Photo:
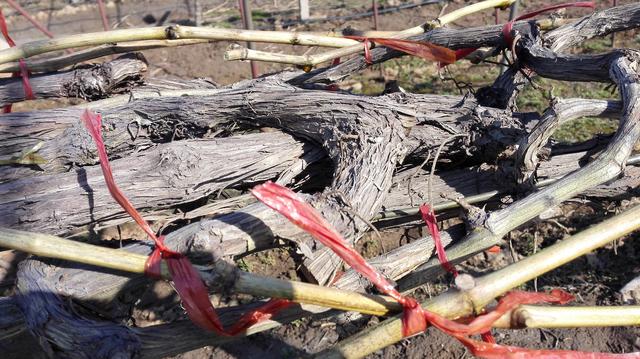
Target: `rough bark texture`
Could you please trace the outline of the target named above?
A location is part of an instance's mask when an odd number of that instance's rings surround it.
[[[501,46],[504,42],[502,32],[502,25],[495,25],[493,26],[487,26],[463,29],[440,28],[432,30],[420,35],[409,37],[408,40],[423,41],[429,42],[452,49],[473,48],[487,46]],[[301,75],[291,80],[291,83],[299,85],[315,83],[328,83],[340,81],[352,74],[362,70],[370,66],[366,61],[363,55],[359,55],[337,65],[326,68],[317,69],[307,74]],[[385,47],[376,47],[370,51],[371,55],[371,62],[374,64],[381,63],[390,59],[405,56],[405,53]],[[526,22],[518,22],[514,25],[514,29],[518,29],[522,27],[528,26]]]
[[[510,67],[495,80],[492,86],[480,89],[477,94],[478,100],[482,105],[500,108],[515,108],[516,99],[523,86],[529,83],[527,77],[532,75],[528,61],[534,60],[531,55],[523,61],[521,57],[522,50],[527,56],[530,49],[536,54],[543,53],[549,55],[545,61],[554,61],[554,56],[568,50],[569,48],[589,39],[631,29],[637,28],[640,21],[640,4],[629,4],[599,11],[586,16],[575,22],[568,24],[544,34],[540,35],[536,28],[526,27],[516,30],[518,34],[524,35],[526,41],[516,43],[517,56],[520,60]],[[573,72],[579,71],[575,68],[570,68],[564,60],[564,65],[556,69],[551,69],[554,78],[568,80],[562,76],[562,70]],[[597,78],[601,81],[610,81],[605,74],[607,67],[596,69]],[[579,68],[582,64],[576,64]]]
[[[358,217],[370,218],[378,211],[381,199],[391,184],[390,177],[395,165],[409,149],[421,152],[435,148],[452,134],[468,133],[470,146],[464,147],[452,142],[451,147],[462,153],[475,149],[491,156],[499,147],[514,143],[522,132],[521,124],[508,113],[475,106],[474,101],[468,98],[424,95],[393,94],[376,98],[321,91],[302,90],[287,84],[277,77],[263,79],[231,89],[211,90],[211,96],[146,98],[107,109],[104,114],[106,131],[105,138],[109,152],[118,156],[124,156],[136,147],[148,146],[155,141],[166,140],[180,127],[189,135],[201,134],[225,121],[237,120],[247,125],[278,127],[322,146],[335,164],[333,184],[318,200],[326,205],[318,206],[347,238],[357,238],[368,225]],[[71,161],[93,161],[93,145],[77,119],[80,109],[70,109],[54,115],[63,125],[58,127],[58,136],[49,137],[39,154],[63,165]],[[238,217],[215,220],[215,226],[210,227],[211,222],[204,222],[201,226],[206,234],[193,241],[197,249],[210,250],[217,248],[222,240],[209,233],[220,232],[220,237],[229,238],[229,227]],[[338,262],[325,248],[309,264],[311,277],[322,283],[330,278]],[[6,118],[7,131],[26,122],[40,124],[44,115],[40,112],[10,120]],[[257,210],[261,215],[252,214],[265,223],[273,223],[270,212],[255,205],[250,211]],[[414,132],[419,136],[406,141],[404,133],[417,124],[433,130]],[[300,231],[285,229],[288,238],[300,236]],[[26,146],[33,138],[26,140],[19,135],[12,138]],[[138,123],[130,116],[139,116],[143,113],[146,121]],[[242,235],[249,243],[256,234],[246,233]],[[130,124],[135,124],[135,137],[130,136]],[[263,225],[256,221],[250,227],[259,228]],[[176,127],[166,123],[168,117]],[[281,231],[275,228],[271,228],[274,234]],[[332,260],[334,265],[323,265]],[[194,231],[193,236],[204,231]],[[307,106],[313,100],[314,106]],[[317,268],[314,263],[322,263]]]
[[[141,83],[146,73],[147,65],[141,54],[135,55],[126,55],[112,61],[101,64],[83,66],[67,71],[30,76],[29,81],[34,95],[36,99],[65,97],[74,98],[80,98],[86,100],[95,100],[126,91]],[[0,80],[0,107],[25,100],[22,78],[9,78]]]
[[[50,279],[51,272],[48,266],[26,269],[25,268],[33,265],[35,261],[29,259],[20,263],[23,270],[19,271],[17,286],[20,294],[16,303],[23,315],[25,323],[29,329],[38,339],[40,345],[50,357],[62,355],[68,358],[126,358],[135,357],[140,349],[140,342],[128,327],[104,321],[92,321],[84,319],[70,309],[68,305],[61,298],[56,295],[56,289],[49,284],[54,282]],[[51,340],[52,335],[56,336],[56,340]]]
[[[272,132],[217,139],[187,140],[163,144],[149,150],[135,153],[125,158],[112,161],[113,176],[137,209],[144,210],[157,210],[200,199],[228,187],[244,186],[274,178],[296,165],[299,158],[305,156],[310,163],[324,155],[317,149],[294,140],[291,136],[277,132]],[[71,233],[89,225],[94,227],[105,221],[128,216],[111,197],[105,185],[100,166],[83,166],[71,172],[41,176],[29,177],[0,184],[0,225],[13,228],[62,235]],[[299,165],[295,170],[299,174],[302,169]]]
[[[601,10],[584,17],[578,21],[571,23],[549,32],[544,37],[544,45],[553,51],[558,52],[563,51],[579,44],[589,39],[596,37],[605,36],[612,33],[636,28],[640,26],[640,6],[636,3],[634,3]]]
[[[200,91],[169,93],[161,98],[131,96],[90,104],[99,109],[103,117],[105,144],[111,157],[118,158],[148,147],[155,143],[202,136],[209,131],[225,130],[223,124],[239,120],[255,119],[262,126],[271,115],[264,106],[252,108],[253,104],[248,102],[247,93],[255,96],[270,95],[265,100],[275,110],[274,115],[287,112],[289,104],[295,105],[287,115],[309,121],[311,115],[320,116],[322,121],[329,121],[335,114],[340,113],[351,121],[355,121],[355,111],[365,108],[377,109],[385,107],[394,112],[402,124],[409,128],[415,125],[424,125],[428,130],[416,131],[416,136],[409,135],[408,151],[431,149],[452,133],[466,132],[475,129],[481,130],[487,124],[477,120],[468,122],[468,118],[476,107],[475,99],[470,97],[403,94],[399,93],[375,98],[347,94],[304,90],[278,82],[280,77],[291,77],[280,75],[222,89],[204,89]],[[42,167],[46,172],[61,172],[72,164],[83,165],[96,163],[97,158],[91,140],[79,120],[82,108],[69,108],[5,115],[0,117],[0,133],[6,135],[0,146],[0,156],[8,157],[32,147],[40,141],[46,142],[38,153],[50,162]],[[273,127],[279,127],[301,138],[307,136],[304,131],[298,134],[284,123],[275,123]],[[317,110],[305,109],[310,101],[314,101],[317,94],[322,94],[324,101],[317,104]],[[505,127],[513,127],[517,121],[512,121],[510,112],[502,114]],[[11,169],[0,172],[3,178],[8,179],[17,177]],[[332,107],[333,100],[343,107]],[[314,141],[324,142],[316,137]]]
[[[143,108],[139,111],[128,103],[151,97],[158,97],[161,91],[198,92],[216,89],[215,85],[205,81],[163,81],[153,80],[151,85],[137,89],[130,94],[93,102],[84,105],[40,111],[11,113],[0,115],[0,133],[3,137],[0,147],[0,158],[7,158],[31,148],[42,141],[45,145],[37,152],[49,162],[36,168],[9,166],[0,166],[0,181],[4,181],[34,175],[63,172],[73,165],[96,164],[97,158],[93,143],[79,119],[86,106],[101,112],[103,117],[106,145],[109,153],[116,153],[121,148],[127,149],[126,154],[145,149],[161,139],[165,142],[173,139],[194,138],[207,132],[208,127],[203,126],[200,132],[194,133],[187,131],[191,126],[182,119],[197,110],[175,104],[174,110],[166,117],[160,112],[153,112],[153,108]],[[153,113],[158,122],[153,124],[146,119]],[[120,112],[118,107],[125,107]],[[176,99],[168,98],[168,102]]]
[[[228,185],[224,177],[213,172],[221,161],[236,162],[237,177],[269,167],[272,163],[256,161],[255,166],[242,168],[250,159],[245,155],[252,150],[260,149],[265,158],[281,159],[283,166],[299,154],[292,149],[297,146],[292,138],[287,138],[287,148],[282,137],[270,142],[264,134],[261,141],[247,139],[247,152],[227,153],[223,147],[219,156],[214,155],[210,147],[229,142],[228,149],[235,144],[240,148],[244,147],[240,139],[203,140],[199,142],[179,141],[130,155],[136,145],[143,148],[150,145],[148,136],[138,135],[128,148],[123,145],[120,125],[125,125],[123,119],[132,108],[138,113],[145,112],[148,107],[157,106],[153,113],[178,116],[173,97],[168,99],[143,99],[108,111],[105,117],[118,120],[105,135],[107,146],[117,142],[119,146],[109,148],[112,157],[130,156],[113,162],[117,166],[116,177],[122,188],[133,197],[134,203],[140,208],[162,207],[193,200]],[[459,157],[468,153],[480,153],[488,159],[493,158],[506,147],[513,144],[523,133],[522,123],[528,121],[530,116],[480,107],[469,97],[393,94],[373,99],[350,95],[326,93],[327,103],[318,103],[315,113],[294,112],[290,115],[302,119],[319,116],[324,121],[332,121],[335,113],[345,114],[345,109],[349,109],[349,120],[356,120],[355,114],[361,107],[386,108],[404,115],[401,119],[409,127],[413,122],[418,124],[407,129],[409,137],[402,143],[415,156],[421,156],[434,149],[453,134],[467,133],[469,138],[448,142],[444,149],[448,154],[443,159]],[[85,177],[99,185],[99,169],[90,166],[76,169],[73,173],[44,175],[40,179],[28,177],[4,183],[0,187],[3,202],[9,204],[2,224],[26,230],[42,230],[56,227],[55,234],[64,234],[81,227],[123,217],[118,206],[110,200],[101,186],[87,185]],[[286,101],[264,100],[266,106],[258,107],[246,103],[236,91],[216,96],[197,96],[183,98],[183,108],[199,109],[184,115],[184,120],[198,127],[212,117],[217,120],[252,115],[262,118],[276,111],[285,112],[286,104],[294,102],[289,85],[269,91],[263,83],[252,90],[262,97],[267,92]],[[197,170],[181,167],[179,171],[198,172],[198,175],[180,174],[180,181],[166,179],[165,171],[158,171],[154,164],[161,163],[160,169],[172,167],[177,156],[169,153],[187,153],[198,163]],[[68,146],[82,146],[85,151],[93,151],[93,142],[67,143],[55,137],[46,142],[41,154],[53,152],[72,156],[75,151]],[[64,137],[86,137],[84,128],[73,125],[65,131]],[[297,100],[301,105],[307,100],[311,101],[317,92],[298,90]],[[28,118],[37,125],[46,114],[57,115],[54,111],[33,112],[38,118]],[[65,198],[79,205],[67,206],[67,202],[57,202],[53,205],[46,204],[51,198]],[[132,157],[146,165],[134,168],[128,165]],[[267,179],[282,168],[273,168],[275,172],[263,173]],[[73,157],[71,162],[82,163],[83,158]],[[147,201],[151,193],[157,194],[152,202]],[[56,188],[55,183],[66,183],[62,188]],[[87,197],[90,186],[93,190],[93,196]],[[17,171],[13,176],[24,175],[24,171]],[[344,107],[334,107],[333,103],[341,103]],[[66,113],[78,113],[74,108]],[[19,198],[10,193],[20,193]],[[16,124],[7,120],[9,126]],[[206,186],[199,186],[205,180]],[[146,188],[143,195],[141,188]]]
[[[149,124],[148,112],[144,113],[149,134],[142,136],[144,140],[133,143],[127,129],[131,121],[124,112],[140,114],[139,106],[125,106],[124,110],[114,109],[113,115],[105,114],[105,125],[107,129],[106,143],[110,153],[120,153],[123,148],[131,151],[133,147],[151,143],[154,136],[171,138],[176,129],[164,122],[169,115],[173,124],[180,122],[181,118],[194,119],[188,114],[196,112],[194,106],[211,109],[207,116],[218,121],[238,120],[257,125],[281,128],[321,145],[335,165],[333,185],[315,200],[317,208],[348,238],[357,238],[368,225],[350,210],[342,211],[346,207],[354,207],[363,218],[371,218],[379,209],[382,198],[391,184],[391,176],[396,164],[406,154],[406,149],[402,144],[404,137],[403,121],[407,121],[412,125],[415,121],[415,113],[389,106],[388,102],[379,99],[332,93],[300,90],[277,79],[259,80],[249,86],[217,92],[216,97],[220,103],[238,104],[243,110],[212,107],[208,97],[198,97],[192,102],[182,97],[155,99],[143,99],[157,115],[155,122]],[[64,156],[61,149],[70,148],[77,154],[73,158],[92,158],[93,145],[76,117],[65,123],[72,125],[46,143],[40,154],[49,159],[55,155],[59,159]],[[193,243],[195,250],[216,248],[222,240],[215,233],[224,234],[219,228],[238,227],[228,224],[229,218],[220,218],[211,226],[205,221],[201,226],[204,230],[195,232]],[[330,278],[336,266],[328,266],[329,270],[317,273],[312,269],[311,276],[323,284]],[[201,134],[214,125],[210,122],[198,124]],[[295,235],[301,233],[292,224],[286,224]],[[260,209],[268,217],[278,217],[272,212]],[[71,109],[66,112],[78,115],[79,109]],[[312,99],[317,106],[308,106],[308,99]],[[263,222],[256,222],[252,226],[263,226]],[[182,249],[189,247],[184,243],[178,246]],[[256,217],[269,223],[269,218]],[[170,113],[166,113],[166,108],[174,108]],[[252,233],[246,233],[245,237],[251,238]]]
[[[432,187],[432,194],[435,205],[444,201],[440,194],[456,197],[460,196],[467,197],[498,190],[503,196],[518,193],[519,189],[514,182],[506,180],[514,177],[513,168],[506,166],[494,166],[482,165],[463,169],[448,171],[434,177]],[[429,172],[422,170],[417,173],[413,171],[406,171],[394,177],[394,184],[384,203],[385,210],[407,208],[410,192],[415,204],[427,202]],[[579,169],[592,159],[590,151],[555,156],[549,161],[541,162],[536,171],[537,180],[557,179]],[[627,167],[624,176],[613,182],[593,187],[581,193],[586,196],[604,198],[609,196],[613,197],[626,194],[631,196],[638,191],[637,187],[640,183],[639,170],[636,166]]]
[[[520,183],[530,180],[539,162],[538,156],[542,147],[546,145],[554,132],[560,125],[584,116],[619,117],[622,104],[617,101],[591,100],[577,99],[557,100],[543,115],[540,121],[532,131],[520,141],[516,155],[516,161],[518,168],[518,176],[517,181]]]

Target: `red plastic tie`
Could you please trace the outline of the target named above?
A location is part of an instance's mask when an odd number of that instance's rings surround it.
[[[332,227],[316,210],[297,194],[287,188],[271,182],[267,182],[253,188],[251,192],[259,200],[269,207],[283,215],[293,223],[307,232],[333,251],[349,265],[367,278],[382,292],[394,298],[403,306],[403,335],[408,336],[426,330],[426,325],[421,306],[413,299],[402,296],[386,278],[367,262]]]
[[[455,278],[458,274],[457,268],[450,263],[447,257],[444,247],[442,243],[440,234],[435,216],[431,208],[426,204],[420,206],[419,210],[423,219],[427,226],[434,242],[436,250],[437,256],[440,262],[442,267],[448,272],[452,273]]]
[[[47,30],[47,28],[40,23],[23,8],[14,0],[6,0],[6,2],[28,21],[32,23],[32,25],[45,35],[50,38],[54,37],[53,33]]]
[[[327,91],[337,92],[340,89],[338,85],[334,83],[334,84],[327,85],[326,88]]]
[[[458,60],[467,56],[474,52],[478,48],[465,48],[456,50],[455,51],[456,60]]]
[[[510,291],[499,302],[495,309],[487,313],[477,317],[467,324],[457,322],[427,311],[425,311],[425,315],[430,323],[439,329],[450,335],[457,336],[465,336],[479,334],[489,331],[494,323],[506,313],[520,305],[527,304],[545,303],[556,304],[566,304],[575,298],[573,296],[559,289],[554,289],[548,293],[540,292]]]
[[[430,43],[410,40],[385,38],[373,38],[357,36],[345,36],[348,38],[364,42],[365,54],[365,60],[369,65],[373,63],[369,48],[369,42],[381,45],[399,51],[428,60],[445,63],[447,64],[455,62],[456,56],[454,51],[444,47]]]
[[[564,8],[573,7],[582,7],[595,8],[595,3],[592,1],[588,2],[580,2],[566,3],[549,6],[538,10],[521,15],[510,21],[506,23],[503,27],[502,31],[505,42],[510,49],[513,45],[513,38],[511,34],[512,32],[513,24],[517,21],[528,19],[534,17],[538,15],[546,12]]]
[[[486,342],[477,341],[466,337],[456,337],[460,342],[468,348],[472,355],[482,358],[489,359],[502,359],[507,358],[530,359],[636,359],[640,358],[640,352],[619,354],[603,353],[585,352],[566,350],[539,350],[523,348],[519,347],[502,345]]]
[[[569,3],[554,5],[532,12],[520,16],[504,24],[502,30],[504,40],[508,48],[512,48],[513,42],[512,31],[514,23],[518,21],[534,17],[542,13],[558,9],[570,7],[584,7],[595,8],[594,2],[575,2],[573,3]],[[455,51],[455,61],[462,59],[479,48],[463,48]],[[439,68],[446,67],[446,63],[440,63]]]
[[[370,40],[367,38],[366,37],[363,41],[364,51],[364,55],[365,61],[368,65],[372,65],[373,63],[370,51]]]
[[[496,341],[490,330],[480,334],[483,342],[488,343],[496,344]]]
[[[23,86],[25,95],[25,99],[30,100],[36,99],[35,98],[34,93],[29,81],[29,77],[31,73],[28,70],[28,68],[24,59],[19,59],[19,63],[20,71],[19,75],[22,79]]]
[[[573,296],[561,290],[553,290],[548,293],[537,293],[514,291],[507,293],[499,302],[495,309],[472,320],[467,324],[456,322],[423,309],[414,299],[402,296],[381,273],[374,268],[351,246],[347,243],[317,211],[296,193],[282,186],[269,182],[253,187],[251,191],[256,198],[288,219],[328,247],[354,269],[370,280],[382,292],[396,299],[403,307],[402,327],[403,335],[407,336],[424,331],[429,323],[455,338],[468,347],[473,354],[483,358],[552,358],[556,357],[577,359],[582,358],[638,358],[640,353],[618,355],[601,353],[588,353],[572,351],[557,351],[553,350],[541,351],[495,344],[490,332],[492,325],[507,312],[522,304],[546,303],[555,304],[564,304],[573,300]],[[470,335],[481,335],[486,342],[477,341],[469,338]]]
[[[104,31],[109,31],[110,29],[109,23],[108,16],[106,12],[106,8],[104,3],[103,0],[97,0],[98,7],[100,16],[102,21]]]
[[[496,245],[493,246],[486,250],[486,252],[496,254],[501,252],[501,250],[500,246]]]
[[[21,77],[24,91],[24,95],[25,99],[30,100],[35,99],[32,88],[29,82],[29,72],[26,63],[23,59],[19,59],[19,63],[20,71],[12,73],[12,77]],[[5,39],[7,43],[10,47],[15,47],[16,45],[12,38],[9,35],[5,17],[4,16],[1,7],[0,9],[0,31]],[[11,103],[3,107],[3,113],[10,113],[12,108]]]
[[[10,36],[8,32],[8,29],[5,18],[2,11],[2,8],[0,8],[0,32],[1,30],[3,36],[10,47],[15,47],[16,45],[12,38]]]
[[[454,50],[455,58],[455,62],[467,56],[478,49],[479,48],[461,48],[463,49]],[[438,66],[440,69],[445,67],[450,64],[448,63],[438,62]]]
[[[272,299],[256,310],[245,314],[229,330],[225,330],[220,321],[216,312],[209,299],[208,292],[198,273],[187,257],[166,247],[163,236],[158,237],[145,220],[115,183],[102,136],[102,125],[101,116],[86,109],[80,118],[88,130],[96,145],[103,175],[109,191],[112,196],[154,242],[156,247],[145,263],[145,275],[157,279],[161,278],[161,259],[165,260],[175,288],[181,299],[186,312],[190,319],[201,328],[213,331],[220,335],[227,336],[232,336],[242,332],[255,323],[271,318],[275,313],[289,305],[290,301],[279,299]]]

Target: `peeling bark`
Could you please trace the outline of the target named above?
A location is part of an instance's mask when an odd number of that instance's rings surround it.
[[[141,83],[146,74],[147,66],[145,59],[140,53],[132,55],[126,55],[112,61],[101,64],[80,66],[72,70],[30,76],[29,81],[34,95],[37,99],[66,97],[71,98],[78,98],[91,101],[107,97],[107,96],[124,92]],[[22,78],[0,79],[0,107],[25,100]]]
[[[312,162],[324,156],[318,149],[293,140],[291,136],[276,132],[272,132],[217,139],[188,140],[163,144],[149,150],[138,152],[112,162],[114,177],[136,208],[143,210],[160,210],[200,199],[229,187],[246,186],[274,178],[291,168],[303,156]],[[0,184],[0,225],[13,228],[62,235],[67,235],[87,226],[98,227],[103,221],[129,217],[112,198],[104,183],[101,169],[97,165],[78,168],[74,171],[53,175],[29,177]],[[303,168],[294,169],[299,173]]]
[[[465,132],[472,126],[483,128],[481,123],[468,123],[467,119],[477,105],[472,97],[400,94],[393,94],[376,98],[338,93],[303,90],[278,82],[281,76],[275,76],[223,89],[211,89],[161,92],[162,98],[148,97],[150,90],[145,91],[139,99],[137,91],[134,95],[89,104],[100,111],[103,117],[105,145],[111,158],[120,158],[157,143],[203,136],[210,131],[224,130],[226,124],[238,121],[259,126],[270,125],[281,128],[300,138],[307,138],[322,144],[324,138],[309,138],[305,131],[298,133],[294,129],[275,123],[274,115],[281,114],[302,119],[313,126],[310,116],[319,116],[322,121],[330,121],[335,116],[341,116],[355,122],[357,112],[365,108],[376,110],[385,107],[394,114],[407,129],[417,124],[425,126],[429,130],[416,132],[418,136],[409,136],[408,152],[424,146],[432,148],[452,133]],[[79,118],[83,108],[72,108],[9,114],[0,117],[0,133],[5,135],[0,147],[0,156],[5,157],[16,155],[42,141],[46,142],[38,153],[50,162],[42,166],[47,173],[64,172],[69,166],[94,164],[97,160],[94,147]],[[273,114],[265,106],[253,109],[248,101],[248,97],[268,96],[263,101],[273,108]],[[0,168],[1,179],[18,178],[14,169],[9,170]],[[314,100],[321,93],[324,100],[317,104],[318,108],[308,109],[308,104]],[[502,119],[512,121],[504,126],[514,126],[510,112]],[[30,172],[20,171],[21,175],[38,173],[34,170]]]
[[[521,134],[520,123],[509,114],[475,107],[473,101],[465,98],[427,95],[394,94],[377,98],[320,91],[301,90],[285,83],[277,78],[265,78],[237,88],[210,91],[216,96],[149,98],[135,100],[133,104],[120,105],[105,111],[106,144],[110,153],[123,156],[137,147],[151,145],[154,140],[164,140],[177,129],[164,121],[170,117],[174,124],[178,123],[190,133],[203,133],[225,121],[238,121],[248,126],[266,126],[279,128],[322,146],[335,165],[333,185],[316,199],[318,206],[345,236],[352,239],[359,237],[368,226],[359,216],[369,219],[379,210],[382,198],[391,184],[390,179],[395,166],[407,151],[414,149],[423,152],[436,147],[453,133],[470,133],[470,142],[477,145],[478,152],[493,153],[481,145],[489,144],[496,149],[495,138],[512,144]],[[62,133],[48,139],[39,153],[47,159],[55,158],[63,163],[69,159],[93,161],[93,145],[77,118],[71,120],[72,115],[78,115],[80,109],[69,109],[56,119],[65,118]],[[193,233],[197,238],[188,240],[197,250],[214,252],[229,229],[228,217],[201,223],[202,230]],[[324,248],[307,263],[310,278],[322,283],[330,279],[339,261]],[[258,229],[265,223],[274,223],[272,213],[256,205],[246,210],[259,221],[250,225]],[[144,112],[145,119],[133,142],[128,130],[133,112],[138,116]],[[23,115],[23,120],[13,121],[6,120],[7,130],[28,122],[34,127],[43,122]],[[424,137],[406,141],[405,133],[416,124],[435,130],[414,132]],[[286,232],[284,237],[297,239],[303,234],[298,230],[272,228],[271,233]],[[242,233],[248,244],[256,233]],[[469,149],[452,143],[463,154]],[[16,141],[23,141],[23,137],[15,136]],[[32,114],[44,118],[42,112]],[[220,106],[212,106],[213,99]],[[203,112],[202,117],[192,115]],[[312,100],[315,106],[307,106]]]

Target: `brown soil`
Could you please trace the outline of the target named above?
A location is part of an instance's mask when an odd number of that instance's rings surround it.
[[[636,234],[537,279],[537,290],[561,287],[577,295],[576,304],[605,305],[622,304],[618,291],[624,284],[636,276],[640,269],[635,265],[640,259],[640,243]],[[337,321],[333,319],[305,319],[265,333],[257,334],[217,348],[205,348],[176,356],[176,358],[248,358],[252,357],[269,358],[297,357],[324,349],[370,325],[377,323],[378,318],[364,318],[353,322]],[[476,274],[502,267],[551,244],[613,213],[614,209],[629,206],[628,201],[621,202],[585,203],[573,202],[563,205],[558,217],[529,225],[513,232],[506,238],[500,254],[480,254],[461,266],[463,271]],[[207,77],[221,84],[229,84],[250,77],[249,64],[223,61],[222,55],[229,43],[215,43],[184,48],[160,49],[144,52],[150,66],[149,74],[153,77],[175,77],[184,78]],[[550,348],[613,352],[626,352],[640,350],[639,330],[635,328],[599,328],[595,329],[494,331],[498,343],[536,348]],[[421,357],[454,358],[469,356],[463,346],[433,328],[426,333],[404,341],[371,355],[376,358]],[[158,284],[146,296],[150,298],[164,298],[161,302],[152,303],[143,297],[142,304],[148,304],[150,310],[136,309],[134,317],[136,325],[148,325],[178,318],[181,311],[171,287],[165,284]],[[246,256],[239,263],[244,269],[268,275],[298,279],[296,263],[284,248]],[[418,228],[410,230],[400,229],[385,231],[381,240],[374,236],[367,236],[358,243],[359,249],[368,257],[381,253],[382,248],[389,250],[419,237],[423,229]],[[89,6],[80,11],[65,13],[63,21],[56,17],[51,18],[51,30],[58,35],[102,30],[98,20],[85,21],[94,10]],[[150,12],[157,18],[162,15],[162,9],[183,4],[175,1],[163,0],[159,1],[127,1],[121,5],[120,14],[132,14],[122,19],[123,26],[143,26],[142,16]],[[386,30],[399,30],[410,24],[417,24],[437,16],[440,10],[439,6],[426,6],[381,17],[380,28]],[[450,278],[444,278],[416,291],[414,295],[421,299],[434,295],[450,286]],[[453,26],[468,26],[494,23],[493,12],[486,12],[460,21]],[[42,37],[33,30],[14,32],[17,42]],[[188,19],[188,13],[183,8],[173,11],[167,21]],[[371,29],[371,19],[348,22],[355,29]],[[250,300],[244,297],[221,298],[221,305],[230,305]],[[11,17],[9,26],[24,30],[30,28],[23,20]],[[314,24],[308,29],[319,30],[342,27],[348,24]],[[284,66],[260,64],[261,73],[276,71]],[[292,51],[288,47],[259,44],[259,49]],[[527,1],[525,9],[539,8],[543,1]],[[448,6],[447,12],[467,4],[463,1],[458,0]],[[369,1],[357,1],[357,11],[364,11]],[[364,74],[363,79],[380,73],[374,69]],[[534,290],[534,283],[526,283],[525,289]],[[303,53],[306,48],[294,48],[292,52]],[[112,5],[109,12],[114,15],[116,10]],[[500,18],[504,21],[507,15],[503,11]],[[215,2],[203,2],[213,8]],[[261,0],[258,5],[268,6]],[[240,26],[236,21],[231,26]],[[154,313],[164,313],[158,317]]]

